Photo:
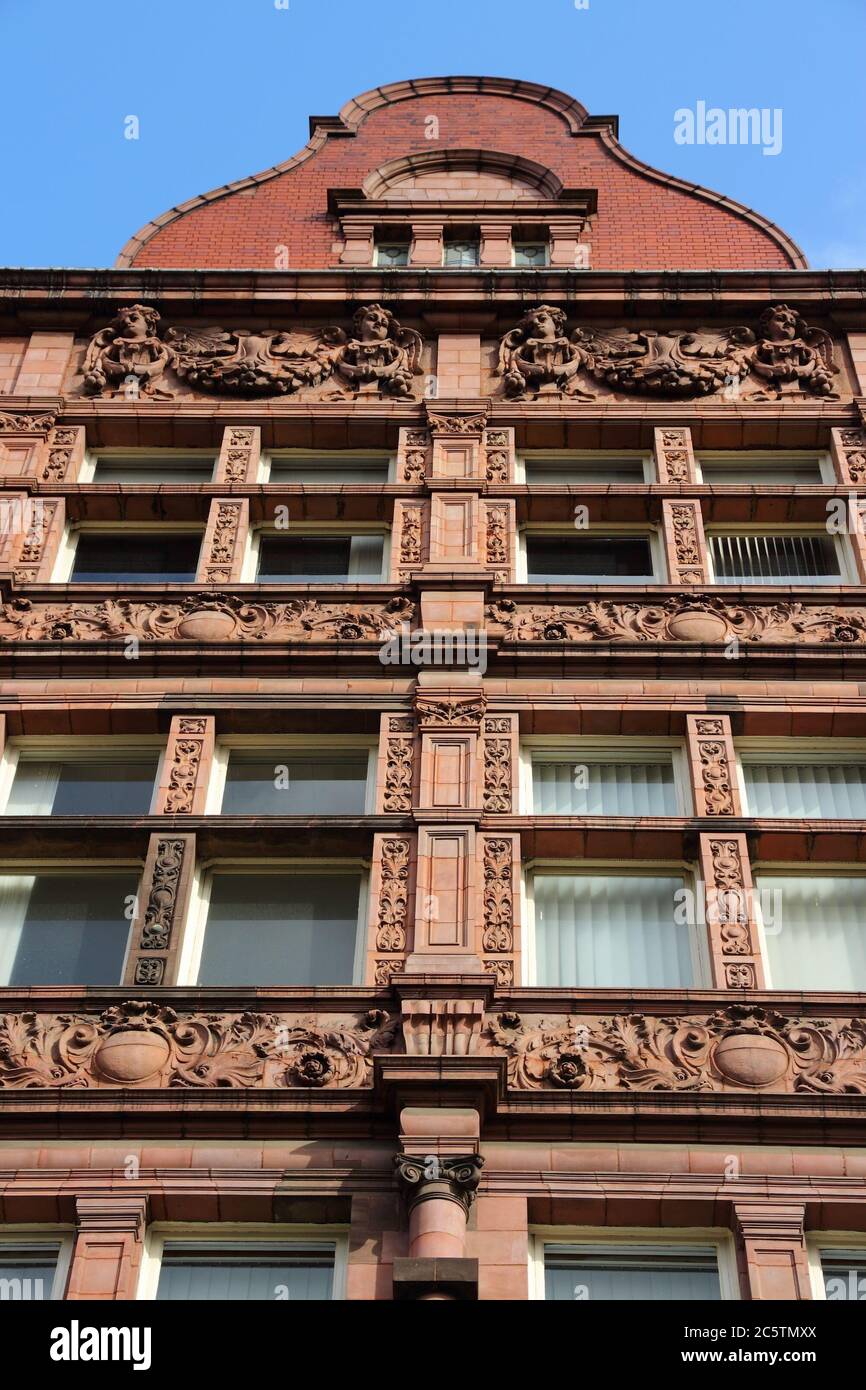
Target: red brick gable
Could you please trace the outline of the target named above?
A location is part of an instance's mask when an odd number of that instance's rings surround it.
[[[598,208],[585,234],[592,247],[592,269],[766,269],[803,267],[806,263],[798,247],[775,224],[730,200],[652,169],[629,154],[617,141],[615,118],[592,118],[569,96],[534,84],[490,78],[430,79],[388,85],[350,101],[337,117],[311,119],[315,130],[305,149],[282,165],[203,195],[158,217],[134,236],[117,259],[120,266],[179,268],[275,268],[278,247],[285,247],[282,264],[299,269],[332,267],[339,259],[339,222],[328,210],[328,189],[362,187],[379,168],[401,158],[446,150],[492,150],[549,170],[552,181],[567,189],[597,189]],[[431,116],[438,122],[437,140],[428,139]]]

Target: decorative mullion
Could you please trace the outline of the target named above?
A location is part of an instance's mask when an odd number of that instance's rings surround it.
[[[211,716],[176,716],[172,721],[162,769],[155,810],[156,814],[175,815],[204,814],[208,779],[213,758],[215,731],[215,719]]]
[[[417,794],[418,771],[417,740],[415,720],[412,714],[386,714],[381,715],[376,788],[376,814],[411,814]]]
[[[482,808],[485,815],[498,814],[516,814],[518,807],[518,769],[519,719],[516,714],[497,714],[485,715],[481,723],[482,741]]]
[[[659,483],[696,483],[696,470],[690,429],[678,427],[663,427],[654,429],[654,458]]]
[[[38,476],[41,483],[52,484],[77,481],[85,453],[86,441],[85,426],[67,426],[63,425],[50,429],[42,449]]]
[[[688,747],[696,815],[706,817],[739,816],[743,814],[736,772],[736,755],[733,740],[730,718],[725,715],[696,715],[687,717]]]
[[[37,497],[26,499],[22,509],[22,522],[20,530],[20,541],[14,563],[15,580],[20,583],[48,582],[62,541],[65,525],[65,503],[63,499]]]
[[[837,480],[847,486],[858,486],[866,482],[866,429],[844,427],[831,429],[831,451]]]
[[[249,503],[247,499],[230,500],[216,499],[211,502],[208,521],[201,549],[197,577],[199,583],[223,584],[236,583],[241,580],[245,543],[249,528]]]
[[[513,481],[515,476],[515,437],[513,428],[497,428],[484,429],[482,444],[482,470],[486,482],[492,484],[506,484]]]
[[[261,427],[245,427],[227,426],[224,432],[215,474],[215,481],[219,483],[246,483],[255,482],[258,474],[261,445]]]
[[[510,498],[496,501],[483,500],[481,504],[482,542],[482,561],[488,569],[494,569],[495,582],[506,584],[515,582],[516,574],[517,527],[515,502]]]
[[[669,582],[676,584],[705,584],[708,580],[707,549],[703,526],[700,503],[696,501],[674,501],[667,499],[662,503],[664,535]]]
[[[392,974],[403,972],[412,942],[416,885],[417,836],[413,833],[378,833],[374,836],[369,899],[370,908],[367,929],[367,949],[366,982],[387,987]]]
[[[497,987],[509,987],[519,981],[520,938],[519,885],[521,852],[519,834],[481,834],[477,841],[481,903],[481,913],[476,935],[476,949],[485,971],[495,976]]]
[[[746,837],[742,834],[705,833],[700,835],[700,857],[705,893],[705,923],[711,956],[714,987],[731,990],[760,989],[766,987],[754,911],[754,891]]]
[[[124,976],[124,984],[138,987],[172,985],[176,983],[177,963],[191,892],[195,865],[196,843],[194,834],[158,834],[151,835],[133,922],[131,944]]]
[[[399,433],[399,442],[397,460],[397,476],[399,482],[417,485],[424,485],[430,472],[432,459],[432,436],[428,428],[402,427]]]
[[[418,570],[427,558],[429,551],[429,502],[409,502],[398,499],[395,503],[393,528],[395,540],[392,550],[392,583],[402,583],[410,579],[414,571]]]

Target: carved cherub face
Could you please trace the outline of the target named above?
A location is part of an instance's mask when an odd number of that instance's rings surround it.
[[[783,305],[766,311],[762,318],[761,325],[764,337],[770,341],[777,342],[792,342],[800,336],[801,318],[796,312]]]
[[[524,321],[524,337],[529,338],[535,338],[547,341],[551,341],[560,336],[565,320],[565,316],[561,311],[545,305],[537,308],[526,315]]]
[[[357,312],[354,322],[355,331],[359,339],[363,342],[374,342],[386,340],[390,335],[391,315],[379,306],[372,306]]]
[[[111,327],[118,335],[126,338],[140,340],[152,336],[160,317],[157,311],[150,307],[139,305],[121,307]]]

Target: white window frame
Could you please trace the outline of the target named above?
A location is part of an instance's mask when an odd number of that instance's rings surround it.
[[[535,884],[537,878],[552,875],[579,877],[602,875],[612,878],[637,877],[682,877],[684,889],[692,895],[691,900],[695,907],[694,917],[699,918],[699,905],[706,901],[704,888],[694,865],[679,861],[631,861],[628,865],[612,864],[610,860],[576,859],[561,860],[535,859],[524,864],[521,876],[521,900],[524,924],[521,985],[534,988],[554,988],[537,983]],[[685,988],[696,990],[713,988],[707,923],[696,920],[688,923],[693,982]],[[623,985],[622,989],[634,989],[639,987]]]
[[[374,462],[387,469],[386,483],[393,483],[396,479],[396,456],[389,451],[365,450],[358,449],[326,450],[289,448],[270,450],[261,454],[257,482],[267,484],[271,482],[271,467],[274,462],[301,462],[305,460],[318,460],[325,466],[352,465],[354,461]],[[343,485],[331,483],[319,484],[313,479],[301,486],[315,485],[332,487]],[[289,484],[285,480],[275,479],[273,486],[297,486],[296,482]],[[384,483],[377,481],[369,486],[380,487]],[[359,486],[364,485],[359,481],[347,485]]]
[[[818,1301],[827,1301],[821,1257],[825,1251],[829,1254],[843,1250],[862,1251],[864,1263],[866,1263],[866,1232],[848,1232],[832,1230],[814,1230],[807,1233],[806,1242],[812,1298]]]
[[[859,584],[851,551],[844,535],[828,532],[826,526],[779,524],[739,523],[733,526],[719,524],[706,527],[708,582],[723,589],[734,589],[738,587],[770,587],[781,590],[787,587],[818,587],[826,589]],[[839,576],[798,576],[787,581],[771,584],[765,580],[744,578],[733,580],[719,580],[715,573],[711,540],[720,537],[746,538],[763,535],[777,537],[829,537],[833,545],[839,569]]]
[[[624,576],[613,578],[592,577],[582,580],[560,576],[550,582],[558,586],[599,587],[603,588],[648,586],[666,583],[664,551],[659,527],[646,524],[597,525],[577,530],[558,523],[533,523],[520,526],[518,534],[517,559],[517,583],[528,584],[528,566],[527,541],[529,537],[538,538],[620,539],[643,538],[649,541],[651,563],[653,572],[652,578]]]
[[[373,262],[374,267],[390,270],[400,270],[409,268],[411,264],[411,240],[407,241],[400,239],[375,237],[374,241]],[[405,247],[407,252],[407,259],[403,265],[397,266],[379,260],[380,251],[383,246],[396,246]]]
[[[111,762],[116,757],[119,762],[138,753],[157,753],[157,765],[149,810],[143,814],[152,815],[157,801],[166,752],[166,738],[160,735],[143,735],[135,739],[113,735],[101,736],[83,735],[53,736],[21,735],[9,739],[0,755],[0,816],[5,815],[18,767],[23,762],[55,761],[62,762]],[[51,820],[50,816],[39,819]]]
[[[758,938],[759,951],[763,963],[766,989],[772,990],[778,987],[773,984],[770,958],[767,948],[767,934],[763,917],[759,879],[766,875],[783,875],[787,877],[804,877],[810,879],[836,877],[866,878],[866,869],[862,865],[834,862],[820,863],[817,873],[815,865],[809,865],[759,861],[752,864],[753,894],[753,912]],[[845,992],[844,986],[839,986],[839,992]]]
[[[695,457],[697,483],[704,484],[703,463],[723,465],[733,470],[742,471],[744,484],[750,487],[749,470],[755,464],[771,467],[782,475],[787,467],[795,467],[807,464],[816,464],[820,476],[812,486],[834,486],[837,482],[831,456],[825,451],[780,451],[777,456],[775,450],[700,450]],[[798,479],[791,483],[780,475],[779,486],[802,486]],[[713,483],[711,479],[706,485],[716,487],[736,487],[736,483]]]
[[[796,738],[743,737],[735,739],[736,768],[742,808],[745,816],[755,817],[757,813],[749,808],[748,794],[744,770],[747,763],[775,763],[790,766],[830,766],[855,763],[866,764],[866,739]]]
[[[137,875],[135,892],[136,902],[140,907],[140,890],[144,864],[143,860],[125,859],[75,861],[73,865],[69,859],[10,860],[0,858],[0,876],[14,875],[27,876],[81,877],[88,878],[128,872]],[[134,918],[129,918],[125,947],[117,987],[122,985],[132,948]],[[4,985],[0,988],[13,989],[30,987]],[[100,988],[115,988],[112,985],[93,987]]]
[[[550,267],[550,233],[542,237],[533,238],[525,236],[512,237],[511,246],[511,265],[517,269],[538,269]],[[545,259],[541,265],[523,266],[517,266],[517,249],[525,245],[530,246],[545,246]]]
[[[329,756],[367,751],[368,757],[363,815],[373,814],[375,809],[376,777],[378,750],[378,739],[373,736],[336,735],[320,737],[312,734],[270,735],[225,735],[216,740],[207,789],[205,815],[220,816],[231,753],[238,751],[258,754],[293,755],[303,754],[308,757],[321,753]]]
[[[346,1226],[331,1224],[246,1223],[218,1222],[183,1223],[157,1222],[148,1226],[145,1237],[143,1253],[135,1295],[137,1301],[156,1301],[164,1247],[166,1243],[192,1241],[219,1245],[229,1241],[243,1242],[251,1245],[281,1242],[303,1246],[320,1243],[333,1246],[334,1258],[332,1301],[343,1301],[346,1297],[349,1234]]]
[[[277,528],[272,522],[250,527],[242,564],[242,582],[264,586],[275,585],[287,586],[295,583],[302,587],[348,587],[354,584],[386,584],[390,575],[391,561],[391,530],[380,523],[357,522],[350,524],[292,522],[288,528]],[[326,537],[352,537],[356,535],[381,535],[383,542],[382,569],[378,579],[360,581],[356,578],[348,577],[344,580],[319,582],[314,579],[292,581],[258,577],[258,571],[261,542],[263,537],[293,538],[318,536]]]
[[[477,229],[473,229],[473,233],[469,235],[443,235],[441,268],[448,270],[474,270],[481,269],[481,237]],[[471,244],[477,248],[478,255],[475,261],[468,265],[449,265],[447,257],[448,247],[454,244]]]
[[[0,1254],[4,1246],[45,1245],[57,1247],[57,1261],[51,1290],[46,1301],[62,1301],[66,1290],[74,1245],[74,1231],[67,1227],[38,1223],[21,1224],[5,1223],[0,1228]]]
[[[147,535],[162,536],[167,532],[199,536],[199,557],[196,567],[197,571],[201,561],[201,550],[205,532],[204,525],[185,522],[138,522],[109,521],[105,522],[67,522],[54,564],[49,582],[56,584],[72,584],[72,574],[79,537],[83,534],[112,534],[121,538],[134,535]],[[161,582],[159,575],[155,574],[147,582],[157,585]],[[90,585],[102,582],[97,579],[88,581]],[[195,579],[186,582],[193,583]]]
[[[211,478],[201,478],[202,485],[213,483],[220,451],[205,449],[182,449],[157,447],[152,449],[138,448],[99,448],[86,451],[77,481],[81,483],[93,483],[106,486],[118,486],[117,482],[100,484],[96,476],[96,470],[99,463],[111,464],[121,467],[128,464],[132,473],[136,464],[143,466],[150,461],[166,462],[166,471],[169,475],[173,462],[210,459],[212,463]],[[173,484],[174,480],[168,475],[165,479],[165,484]],[[161,483],[150,483],[146,486],[161,486]],[[131,477],[130,482],[136,481]]]
[[[532,735],[521,738],[519,752],[519,792],[520,814],[527,815],[543,814],[535,809],[533,769],[535,763],[547,762],[602,763],[608,764],[653,763],[670,759],[672,765],[678,818],[694,815],[686,750],[682,741],[673,737],[648,740],[639,736],[594,736]]]
[[[607,1245],[613,1248],[625,1248],[650,1245],[661,1251],[669,1247],[671,1254],[687,1245],[712,1246],[716,1249],[721,1301],[742,1301],[737,1270],[736,1251],[732,1233],[719,1228],[602,1227],[556,1226],[530,1226],[529,1253],[529,1300],[545,1302],[545,1277],[544,1258],[545,1248],[554,1245]]]
[[[583,474],[595,469],[596,465],[629,463],[641,465],[643,477],[628,483],[612,482],[611,487],[650,485],[657,481],[652,456],[644,451],[551,449],[547,450],[525,449],[517,453],[515,463],[515,482],[527,484],[526,463],[539,463],[548,461],[570,465],[573,470],[572,486],[580,486]],[[592,482],[586,486],[596,487],[608,484]]]
[[[367,941],[367,918],[369,907],[369,864],[358,858],[343,857],[338,859],[212,859],[196,865],[186,922],[182,924],[177,986],[196,987],[206,935],[212,885],[216,875],[247,875],[258,880],[264,877],[313,874],[326,877],[338,874],[359,879],[358,912],[351,986],[363,984]]]

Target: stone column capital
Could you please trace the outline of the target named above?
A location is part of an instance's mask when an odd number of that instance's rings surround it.
[[[479,1184],[484,1160],[478,1154],[414,1156],[400,1153],[395,1156],[394,1161],[398,1180],[408,1202],[410,1213],[417,1204],[429,1200],[447,1200],[457,1203],[467,1216]]]

